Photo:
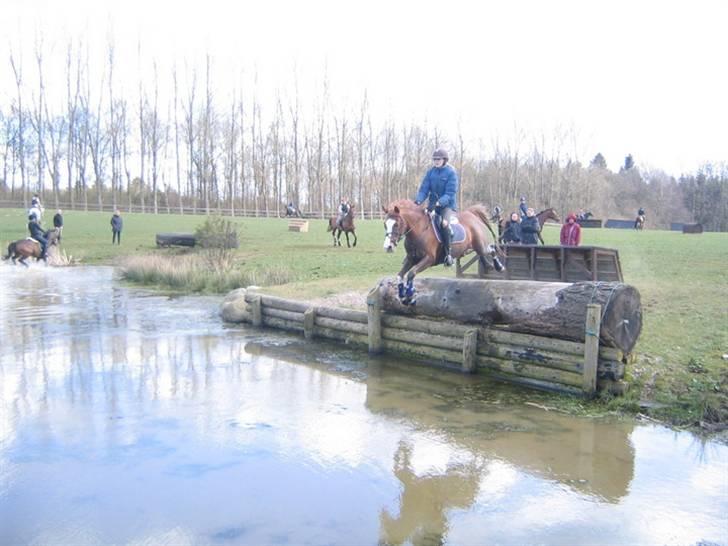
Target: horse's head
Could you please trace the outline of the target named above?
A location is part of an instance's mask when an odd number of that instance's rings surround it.
[[[542,225],[546,220],[552,220],[559,223],[561,222],[561,218],[559,216],[556,212],[554,208],[548,208],[538,215],[543,214],[543,221],[541,221]]]
[[[47,230],[46,235],[48,246],[58,245],[59,233],[59,229],[57,228],[52,228],[52,229]]]
[[[384,220],[385,236],[383,247],[385,251],[391,253],[404,235],[406,231],[406,222],[402,216],[400,208],[395,205],[389,209],[383,206],[383,209],[386,215]]]

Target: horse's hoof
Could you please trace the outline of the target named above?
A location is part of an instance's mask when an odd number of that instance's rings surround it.
[[[495,258],[493,260],[494,267],[497,272],[502,272],[505,270],[505,266],[501,263],[499,259]]]

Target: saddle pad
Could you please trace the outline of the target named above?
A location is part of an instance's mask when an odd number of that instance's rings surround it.
[[[450,224],[452,233],[451,244],[462,243],[465,239],[465,230],[463,226],[459,224],[456,217],[454,217]],[[430,220],[438,242],[442,243],[442,240],[439,226],[440,222],[440,218],[439,215],[433,215]]]

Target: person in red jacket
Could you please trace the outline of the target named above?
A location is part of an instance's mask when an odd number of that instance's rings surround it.
[[[579,246],[581,239],[581,226],[576,221],[576,216],[572,211],[567,215],[565,224],[561,227],[560,238],[560,244],[564,246]]]

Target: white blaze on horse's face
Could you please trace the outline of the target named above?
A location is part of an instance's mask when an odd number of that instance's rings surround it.
[[[385,237],[383,246],[384,250],[388,252],[392,252],[397,242],[393,239],[393,229],[396,224],[396,220],[390,218],[390,219],[385,220]]]

